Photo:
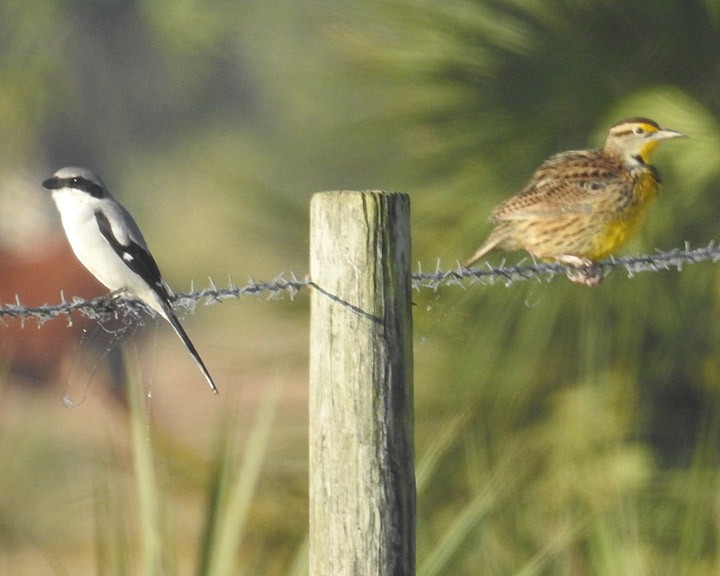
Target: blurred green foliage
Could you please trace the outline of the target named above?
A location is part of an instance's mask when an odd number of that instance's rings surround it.
[[[717,562],[714,487],[717,483],[717,329],[716,271],[708,267],[676,274],[656,274],[629,279],[614,275],[595,291],[560,282],[467,290],[449,289],[415,295],[420,427],[462,406],[473,406],[462,435],[419,501],[426,542],[444,543],[441,566],[420,561],[420,573],[519,574],[702,573]],[[415,255],[428,269],[438,257],[446,267],[468,256],[490,230],[485,216],[495,204],[519,189],[539,163],[554,151],[600,145],[609,125],[627,116],[644,115],[689,134],[691,139],[658,152],[657,162],[666,183],[639,240],[630,247],[638,251],[713,240],[719,211],[712,199],[718,184],[718,77],[711,73],[720,54],[717,2],[551,2],[518,0],[505,2],[396,2],[376,4],[387,16],[380,33],[361,35],[366,52],[359,65],[368,72],[379,71],[394,93],[416,92],[387,113],[407,134],[416,179],[403,187],[413,193]],[[449,530],[483,496],[485,507],[461,532]],[[443,532],[455,535],[456,551],[450,556]]]
[[[37,181],[63,164],[92,165],[136,214],[171,277],[247,275],[264,278],[288,269],[303,274],[306,268],[308,201],[313,192],[328,189],[397,189],[412,196],[414,257],[424,268],[449,267],[468,256],[490,230],[487,214],[497,202],[519,190],[540,162],[556,151],[600,145],[609,126],[624,117],[642,114],[691,137],[665,146],[655,156],[665,184],[639,239],[628,250],[638,252],[704,243],[715,238],[720,209],[714,201],[720,179],[720,3],[716,0],[387,0],[281,3],[180,0],[35,0],[0,4],[0,170],[39,169]],[[678,273],[645,274],[630,279],[617,272],[592,291],[563,281],[415,293],[417,433],[419,468],[418,574],[712,574],[718,566],[718,410],[720,406],[720,294],[716,267],[702,264]],[[4,503],[1,546],[22,539],[12,528],[19,509]],[[259,573],[289,572],[293,554],[277,554],[288,561],[254,558]],[[268,317],[306,312],[301,302],[266,305]],[[272,546],[299,546],[297,533]]]

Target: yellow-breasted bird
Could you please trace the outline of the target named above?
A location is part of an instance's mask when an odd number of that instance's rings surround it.
[[[569,275],[571,280],[588,285],[598,284],[602,277],[593,263],[612,254],[633,237],[642,222],[646,210],[656,197],[660,182],[658,171],[651,163],[652,154],[661,140],[685,136],[679,132],[663,128],[648,118],[635,117],[621,121],[610,128],[603,148],[559,153],[551,157],[540,166],[523,190],[497,207],[490,216],[496,226],[488,238],[464,265],[469,266],[493,249],[510,250],[523,249],[539,259],[568,263],[578,267],[579,272]]]

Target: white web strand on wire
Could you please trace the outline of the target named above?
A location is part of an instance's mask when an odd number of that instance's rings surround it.
[[[88,318],[98,320],[116,319],[123,320],[127,315],[139,320],[142,310],[149,311],[140,301],[120,297],[110,298],[104,296],[91,300],[85,300],[75,297],[69,303],[61,292],[61,300],[59,304],[28,307],[21,303],[19,296],[16,296],[14,304],[0,305],[0,322],[5,322],[9,318],[18,318],[24,323],[31,319],[40,325],[47,321],[60,316],[65,316],[71,324],[71,313],[76,312]],[[299,280],[292,274],[282,274],[273,280],[265,282],[257,282],[252,279],[244,286],[237,286],[230,278],[228,288],[218,288],[213,281],[209,278],[210,287],[200,290],[192,289],[186,293],[178,293],[173,304],[176,308],[193,309],[199,302],[208,305],[252,295],[271,299],[288,294],[292,299],[299,290],[311,284],[310,280]]]

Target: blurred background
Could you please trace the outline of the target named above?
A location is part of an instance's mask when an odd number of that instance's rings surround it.
[[[10,0],[0,4],[0,301],[33,305],[104,293],[76,263],[66,245],[53,204],[40,182],[65,164],[92,167],[136,217],[166,278],[176,291],[235,282],[307,272],[309,199],[315,191],[349,189],[394,189],[411,194],[414,259],[423,270],[456,267],[486,238],[492,206],[521,188],[538,164],[555,151],[600,146],[609,126],[628,116],[644,115],[691,138],[666,144],[655,155],[664,186],[629,254],[703,245],[717,237],[720,160],[720,0],[412,0],[233,2],[226,0]],[[705,264],[629,278],[618,270],[594,290],[564,280],[414,292],[416,429],[418,473],[418,574],[716,574],[720,560],[720,428],[720,277],[716,266]],[[155,574],[305,574],[307,522],[307,292],[290,299],[247,298],[193,310],[183,320],[222,392],[214,398],[168,326],[150,320],[125,340],[131,378],[152,394],[128,403],[113,328],[59,318],[43,325],[7,320],[0,330],[3,373],[0,390],[0,572],[10,574],[134,574],[151,565]],[[244,499],[230,488],[235,478],[248,478]],[[238,515],[217,523],[228,497]],[[522,254],[497,254],[491,262],[518,261]],[[146,420],[146,437],[135,428],[137,418]],[[163,557],[148,560],[154,545]],[[80,405],[65,408],[64,395]],[[226,558],[222,569],[209,558]]]

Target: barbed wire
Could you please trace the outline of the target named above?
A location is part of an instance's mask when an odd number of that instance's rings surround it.
[[[492,285],[500,283],[510,285],[520,281],[534,280],[539,282],[552,280],[555,276],[567,276],[578,272],[577,266],[562,263],[530,261],[526,259],[510,266],[504,262],[497,266],[486,264],[477,268],[463,268],[458,264],[457,268],[443,271],[438,268],[434,272],[428,273],[418,272],[413,274],[413,285],[414,289],[427,288],[436,289],[444,285],[460,285],[475,284]],[[720,248],[712,240],[707,246],[691,249],[687,243],[683,249],[678,248],[667,251],[658,251],[653,254],[636,256],[614,257],[596,263],[594,267],[604,276],[616,269],[623,268],[629,277],[643,272],[656,272],[672,270],[682,270],[684,265],[720,261]]]
[[[59,304],[48,304],[36,306],[26,306],[21,303],[20,298],[16,295],[14,304],[0,305],[0,323],[9,318],[16,318],[24,322],[30,319],[35,320],[39,325],[56,317],[65,316],[71,324],[71,314],[75,312],[94,320],[105,321],[113,319],[123,319],[128,316],[139,319],[141,312],[149,310],[142,302],[122,296],[106,295],[90,300],[75,297],[70,301],[66,300],[65,295],[61,291]],[[253,295],[259,297],[264,296],[270,299],[283,295],[288,295],[292,298],[303,288],[311,284],[311,280],[300,280],[293,273],[280,275],[272,281],[256,282],[252,278],[243,286],[237,286],[230,277],[227,288],[218,288],[211,278],[207,289],[196,290],[192,285],[189,292],[177,293],[173,303],[175,307],[193,311],[198,302],[207,305]]]
[[[467,286],[475,284],[488,285],[503,284],[507,286],[522,281],[550,282],[555,276],[567,276],[578,272],[578,267],[566,264],[522,260],[518,263],[509,265],[504,262],[495,266],[488,263],[476,268],[464,268],[458,263],[455,269],[441,270],[439,261],[434,272],[424,272],[420,269],[412,274],[412,286],[414,290],[430,289],[436,290],[443,286]],[[73,311],[94,320],[123,319],[127,317],[139,318],[146,308],[140,301],[108,295],[90,300],[75,297],[69,302],[61,291],[59,304],[48,304],[37,306],[26,306],[21,303],[19,296],[15,296],[15,303],[0,305],[0,323],[7,319],[32,320],[40,324],[63,315],[71,325]],[[269,281],[257,282],[251,278],[245,285],[238,287],[230,277],[226,288],[218,288],[213,280],[209,278],[209,287],[197,291],[192,285],[190,291],[176,294],[175,307],[193,311],[198,304],[208,305],[248,296],[263,297],[269,300],[288,295],[292,300],[303,288],[319,288],[310,278],[299,279],[294,273],[284,273]],[[598,262],[595,267],[604,276],[616,269],[624,269],[629,277],[644,272],[655,272],[671,270],[682,270],[685,265],[706,262],[716,263],[720,261],[720,249],[714,241],[703,247],[692,249],[688,246],[667,251],[658,251],[654,254],[613,258]]]

